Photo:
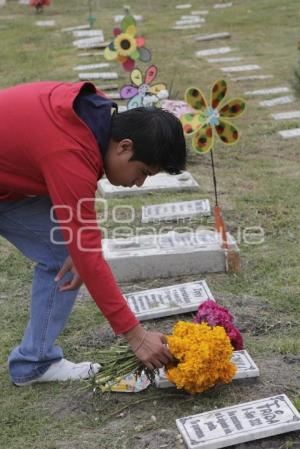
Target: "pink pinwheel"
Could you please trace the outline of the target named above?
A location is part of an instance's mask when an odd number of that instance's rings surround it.
[[[132,84],[129,84],[122,87],[120,94],[123,99],[129,99],[127,106],[128,109],[130,109],[147,105],[146,97],[149,98],[149,96],[156,97],[155,102],[159,101],[159,94],[163,91],[167,93],[166,89],[167,89],[166,85],[162,83],[155,84],[151,86],[151,83],[155,78],[157,74],[158,70],[155,65],[151,65],[146,69],[144,79],[142,73],[139,69],[135,69],[131,72],[130,76]]]

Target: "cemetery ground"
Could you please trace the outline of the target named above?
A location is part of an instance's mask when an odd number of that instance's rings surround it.
[[[300,189],[299,139],[282,140],[279,130],[297,127],[297,121],[278,122],[272,119],[271,113],[292,110],[298,106],[275,106],[272,110],[259,106],[260,97],[248,99],[246,112],[238,121],[242,134],[240,142],[229,149],[217,144],[214,152],[222,210],[229,230],[238,241],[241,252],[242,272],[235,274],[204,274],[166,279],[157,279],[120,285],[125,293],[204,278],[218,302],[231,310],[245,338],[245,346],[260,369],[259,379],[237,381],[229,385],[222,385],[202,394],[191,396],[175,389],[161,390],[152,387],[139,394],[106,394],[94,396],[84,383],[43,384],[20,388],[13,387],[8,378],[6,360],[9,352],[19,341],[27,321],[33,264],[24,258],[4,240],[0,239],[0,380],[1,390],[0,421],[0,447],[7,449],[110,449],[183,448],[175,424],[177,418],[285,392],[300,410],[300,350],[299,331],[300,309],[300,226],[299,221]],[[299,37],[299,0],[233,0],[233,7],[222,10],[213,10],[213,0],[192,1],[194,10],[209,9],[209,14],[203,27],[195,30],[171,30],[182,11],[175,9],[178,0],[142,2],[131,0],[132,13],[144,15],[139,29],[153,53],[152,62],[159,66],[158,81],[173,82],[172,95],[182,99],[185,88],[191,85],[204,89],[206,95],[213,81],[222,77],[221,63],[213,64],[194,56],[195,51],[227,45],[234,49],[234,55],[242,56],[246,64],[259,64],[262,68],[261,73],[274,75],[274,79],[234,82],[226,75],[229,86],[229,96],[241,96],[246,91],[276,86],[288,86],[299,104],[299,92],[293,70],[297,60],[297,41]],[[36,26],[37,15],[27,7],[10,0],[0,11],[1,63],[0,80],[1,88],[19,83],[47,79],[76,81],[73,65],[102,62],[102,58],[79,58],[72,44],[72,37],[60,30],[65,27],[85,24],[88,13],[87,2],[55,0],[39,19],[55,19],[56,27],[43,29]],[[93,360],[101,362],[97,355],[99,348],[110,344],[115,338],[83,287],[66,329],[59,339],[67,358],[74,361]],[[202,156],[190,153],[188,168],[200,185],[200,193],[155,194],[139,197],[108,200],[109,207],[129,204],[134,207],[135,217],[129,225],[133,230],[140,226],[141,205],[208,197],[213,206],[213,189],[209,156]],[[102,0],[95,8],[96,28],[103,28],[106,41],[111,37],[114,15],[122,12],[121,3],[114,0]],[[239,445],[238,449],[287,449],[300,447],[299,431],[289,434]],[[146,322],[147,328],[169,332],[176,319],[192,319],[190,314]],[[232,33],[227,41],[194,42],[193,35],[225,31]],[[178,222],[175,226],[212,226],[212,220]],[[111,212],[105,225],[111,237],[119,224],[113,223]],[[120,87],[128,82],[128,75],[121,73]],[[262,236],[257,232],[261,227],[264,241],[257,243]],[[146,233],[150,225],[142,225]],[[167,223],[168,231],[175,224]],[[161,230],[162,223],[153,226]]]

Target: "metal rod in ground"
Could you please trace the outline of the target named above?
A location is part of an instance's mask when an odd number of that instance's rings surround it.
[[[218,206],[218,197],[217,186],[216,175],[214,161],[213,154],[213,150],[210,151],[211,157],[211,161],[213,176],[214,193],[215,195],[215,205]]]

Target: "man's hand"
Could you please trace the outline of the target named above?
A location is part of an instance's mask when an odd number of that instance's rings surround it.
[[[138,325],[124,335],[136,356],[150,369],[160,368],[174,360],[171,354],[168,349],[166,339],[162,333],[158,332],[153,332],[147,331],[140,325]]]
[[[71,281],[69,281],[60,286],[59,291],[62,292],[74,290],[77,290],[82,284],[83,283],[76,269],[70,256],[68,256],[59,272],[57,274],[54,280],[57,282],[61,280],[65,274],[71,271],[74,275]]]

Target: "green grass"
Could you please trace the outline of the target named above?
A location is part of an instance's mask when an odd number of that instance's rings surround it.
[[[183,447],[177,438],[174,418],[286,391],[299,409],[299,374],[300,256],[299,194],[300,190],[299,139],[286,141],[280,138],[276,131],[300,126],[296,121],[278,122],[272,121],[270,109],[258,107],[259,98],[250,98],[247,103],[247,111],[237,122],[243,132],[238,146],[227,149],[217,142],[215,156],[221,203],[229,229],[239,241],[243,270],[238,274],[210,274],[205,277],[213,293],[222,304],[229,306],[243,330],[247,348],[261,368],[261,379],[255,382],[238,382],[228,386],[220,386],[204,394],[192,397],[172,391],[158,391],[151,389],[139,395],[93,397],[90,391],[77,384],[51,385],[38,385],[22,389],[11,386],[8,378],[6,359],[12,347],[18,344],[27,321],[33,265],[5,241],[0,239],[0,374],[1,395],[0,418],[0,447],[7,449],[70,449],[155,448],[166,443],[169,449]],[[274,75],[274,79],[257,82],[229,83],[229,96],[242,95],[245,91],[262,87],[287,85],[294,89],[298,100],[294,104],[275,108],[275,112],[295,109],[299,100],[294,69],[298,56],[297,43],[299,36],[299,5],[297,0],[233,0],[235,9],[213,10],[214,0],[203,0],[200,6],[194,2],[194,9],[210,9],[207,22],[198,33],[230,31],[233,37],[227,41],[196,43],[191,39],[194,32],[172,31],[171,27],[183,12],[175,9],[176,0],[144,2],[133,0],[130,4],[134,13],[143,14],[144,20],[139,28],[153,54],[152,62],[159,66],[158,81],[174,81],[174,91],[180,99],[188,85],[200,86],[208,96],[210,85],[222,75],[217,65],[195,58],[194,50],[227,45],[234,47],[236,54],[244,57],[245,63],[256,63],[262,66],[261,73]],[[2,88],[23,82],[49,79],[71,81],[77,80],[71,67],[80,63],[97,62],[92,58],[77,58],[70,34],[60,33],[61,28],[85,23],[88,15],[87,2],[57,0],[38,18],[33,11],[13,0],[0,10],[1,61],[0,84]],[[77,361],[97,359],[97,349],[101,343],[100,329],[106,326],[94,303],[83,294],[76,304],[67,327],[59,339],[67,358]],[[131,227],[140,227],[141,205],[161,202],[208,197],[213,203],[213,192],[209,156],[201,157],[190,153],[188,167],[201,186],[200,193],[150,195],[128,200],[137,213]],[[106,39],[110,38],[114,15],[122,12],[119,1],[94,1],[97,27],[103,28]],[[126,291],[198,279],[201,275],[162,280],[151,280],[121,287]],[[262,226],[265,237],[263,244],[250,246],[245,239],[245,230],[252,226]],[[299,433],[277,437],[268,446],[274,449],[295,447],[300,438]],[[58,25],[53,29],[40,29],[33,23],[38,19],[55,19]],[[110,211],[106,226],[111,236],[116,228]],[[109,200],[109,207],[128,204],[127,199]],[[192,221],[191,226],[195,228],[200,224],[211,225],[211,219],[204,222]],[[127,74],[121,73],[120,85],[128,81]],[[260,444],[253,442],[246,447],[258,449]],[[159,329],[163,321],[149,324]],[[150,420],[154,414],[158,421]]]

